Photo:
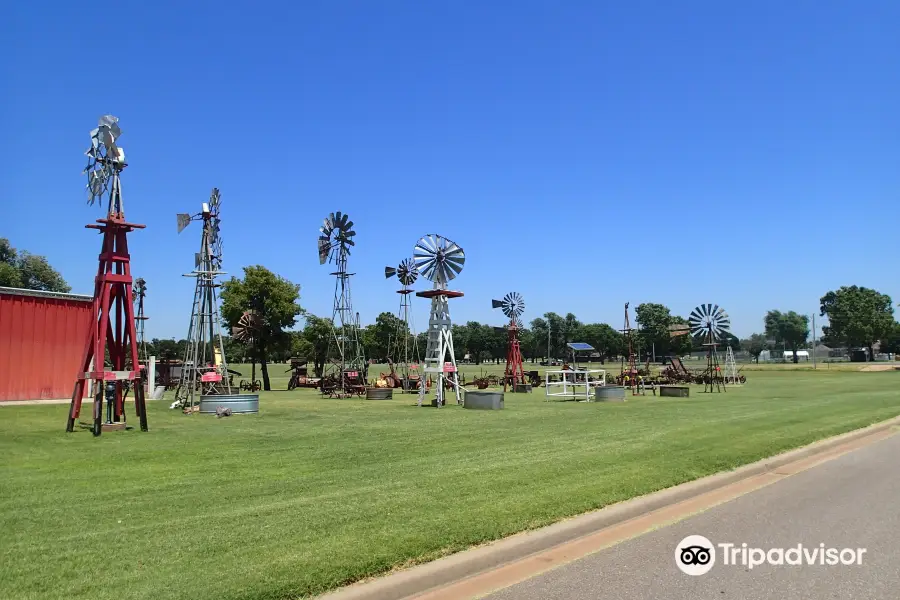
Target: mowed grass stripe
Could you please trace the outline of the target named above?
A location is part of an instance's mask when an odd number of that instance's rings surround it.
[[[0,558],[0,598],[269,598],[279,600],[307,596],[403,565],[408,565],[729,468],[900,414],[899,377],[893,373],[775,371],[754,373],[748,385],[711,396],[694,387],[690,399],[629,398],[627,403],[589,404],[543,402],[542,389],[529,396],[508,394],[505,411],[417,408],[412,394],[388,401],[322,400],[311,390],[263,393],[261,414],[219,419],[167,410],[168,401],[149,403],[151,432],[114,432],[94,440],[87,431],[64,435],[65,405],[0,408]]]

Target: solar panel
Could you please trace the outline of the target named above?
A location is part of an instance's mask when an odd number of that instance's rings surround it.
[[[575,351],[591,351],[596,350],[590,344],[584,343],[576,342],[574,343],[567,343],[567,346],[571,349]]]

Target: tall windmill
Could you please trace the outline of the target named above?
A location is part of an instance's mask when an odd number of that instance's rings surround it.
[[[219,190],[213,187],[209,201],[202,204],[201,211],[194,215],[183,213],[177,215],[177,227],[180,234],[193,220],[202,223],[200,251],[195,255],[193,272],[184,276],[197,278],[181,375],[172,408],[184,408],[186,412],[191,411],[200,402],[200,396],[232,393],[227,367],[221,330],[217,294],[217,277],[225,273],[221,271],[222,259],[222,239],[220,234],[221,198]]]
[[[418,405],[421,406],[427,387],[424,377],[433,376],[436,381],[436,406],[441,407],[444,403],[444,386],[445,380],[451,385],[455,392],[457,403],[461,403],[460,392],[453,342],[448,299],[464,296],[462,292],[447,290],[448,283],[460,273],[464,265],[465,257],[463,249],[453,241],[435,234],[429,234],[419,239],[415,247],[413,258],[422,276],[433,283],[432,290],[417,292],[417,296],[431,299],[431,303],[423,377],[419,387]]]
[[[409,294],[413,293],[411,287],[418,277],[418,268],[412,258],[406,258],[396,267],[385,267],[385,278],[396,277],[402,286],[397,292],[400,296],[400,307],[398,313],[398,327],[392,340],[389,356],[395,363],[401,355],[403,360],[398,364],[404,390],[410,389],[410,374],[411,366],[410,361],[411,355],[416,364],[419,359],[418,344],[410,313]]]
[[[137,278],[134,282],[133,291],[134,301],[137,305],[136,316],[135,315],[139,362],[140,361],[147,364],[148,356],[145,335],[145,322],[148,318],[144,312],[144,301],[147,289],[145,280],[142,278]]]
[[[623,360],[623,365],[621,374],[623,385],[627,376],[628,382],[633,394],[637,394],[639,389],[638,380],[638,371],[636,365],[636,358],[634,349],[633,330],[630,324],[629,311],[629,307],[630,303],[626,302],[624,306],[624,325],[621,331],[625,337],[627,342],[628,364],[626,369]]]
[[[336,270],[330,274],[336,277],[332,317],[333,339],[339,355],[339,372],[333,375],[337,380],[337,388],[341,394],[347,393],[351,380],[360,381],[366,379],[367,371],[362,346],[359,340],[359,319],[352,307],[350,277],[354,274],[347,271],[347,265],[351,247],[356,245],[353,238],[356,234],[347,214],[338,211],[331,213],[324,221],[318,240],[318,249],[320,264],[330,262],[336,265]]]
[[[82,401],[89,381],[94,402],[92,431],[96,437],[102,433],[102,402],[105,393],[114,407],[110,427],[124,428],[124,402],[125,382],[135,380],[135,407],[142,432],[147,430],[145,403],[139,363],[132,291],[133,282],[126,234],[145,226],[126,222],[120,175],[127,166],[124,152],[117,142],[122,133],[115,116],[100,116],[97,128],[91,131],[91,146],[87,151],[88,163],[83,172],[88,176],[88,204],[108,200],[106,217],[86,226],[104,234],[93,296],[91,323],[75,384],[66,427],[67,432],[73,432],[75,420],[79,417]],[[104,357],[109,353],[109,368]]]
[[[508,345],[504,378],[504,393],[510,385],[514,392],[524,388],[526,382],[520,346],[518,338],[518,331],[521,324],[520,318],[524,311],[525,305],[523,298],[518,292],[512,292],[505,295],[502,300],[492,300],[492,308],[501,308],[504,315],[510,319],[507,329],[508,333]],[[518,389],[520,385],[524,387]]]
[[[709,304],[701,304],[692,311],[689,317],[689,325],[693,336],[707,348],[707,368],[704,378],[704,392],[714,392],[725,391],[724,382],[719,364],[716,348],[718,342],[730,328],[730,321],[726,312],[717,305]]]

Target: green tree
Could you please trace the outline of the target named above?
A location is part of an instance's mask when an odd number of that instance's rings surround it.
[[[895,321],[889,331],[880,341],[880,351],[886,353],[893,353],[895,354],[900,353],[900,323]]]
[[[693,348],[693,340],[690,335],[671,336],[670,326],[677,324],[686,324],[687,320],[681,317],[672,315],[670,309],[664,305],[656,303],[642,303],[635,310],[635,321],[641,327],[636,336],[638,342],[644,353],[655,353],[656,357],[671,355],[679,356],[690,353]]]
[[[313,345],[306,337],[303,331],[291,331],[289,334],[291,342],[290,346],[291,356],[311,361],[315,352]]]
[[[408,334],[408,327],[399,317],[389,312],[382,312],[377,316],[374,324],[367,327],[364,332],[366,355],[375,358],[380,362],[389,356],[393,361],[402,360],[402,337]],[[400,351],[400,356],[394,356],[399,345]]]
[[[777,310],[769,310],[764,319],[766,335],[789,348],[793,351],[793,362],[798,363],[797,350],[806,345],[809,334],[809,318],[805,315],[801,315],[793,311],[783,313]]]
[[[71,288],[57,271],[52,268],[46,258],[25,252],[19,253],[6,238],[0,238],[0,286],[64,293],[70,292]]]
[[[480,364],[489,347],[490,339],[490,334],[485,331],[485,327],[479,323],[474,321],[466,322],[465,329],[465,336],[466,338],[465,347],[471,358],[474,358],[476,364]],[[454,331],[454,346],[456,343],[456,334]]]
[[[260,265],[244,267],[244,279],[233,277],[223,283],[221,295],[222,305],[222,316],[229,333],[245,311],[252,310],[259,315],[262,323],[255,346],[262,369],[264,390],[271,391],[268,369],[269,354],[275,352],[286,339],[285,329],[295,326],[297,316],[303,311],[298,303],[300,286],[291,282]]]
[[[767,348],[767,337],[763,334],[752,334],[748,339],[742,341],[742,345],[749,353],[752,358],[755,359],[758,365],[760,353]]]
[[[325,364],[329,357],[328,353],[334,336],[332,322],[328,319],[321,318],[311,314],[305,314],[306,323],[301,335],[307,344],[302,346],[298,343],[295,349],[298,354],[302,347],[305,351],[305,358],[313,363],[315,373],[317,377],[323,377]]]
[[[873,346],[876,342],[889,334],[896,322],[893,315],[894,311],[890,296],[880,293],[875,290],[854,285],[842,287],[835,291],[830,291],[820,299],[820,315],[828,317],[829,325],[823,327],[823,343],[832,346],[865,347],[869,348],[870,356],[874,356]]]
[[[550,358],[547,354],[548,352],[548,322],[544,319],[539,317],[532,320],[530,324],[531,328],[530,348],[532,356]]]
[[[584,325],[581,329],[581,340],[593,346],[600,355],[601,364],[607,360],[613,358],[622,354],[624,350],[624,336],[609,325],[604,323],[594,323]]]

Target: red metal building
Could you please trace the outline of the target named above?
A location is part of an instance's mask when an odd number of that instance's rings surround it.
[[[91,319],[92,296],[56,293],[0,287],[0,401],[71,399],[79,364],[82,359]]]

